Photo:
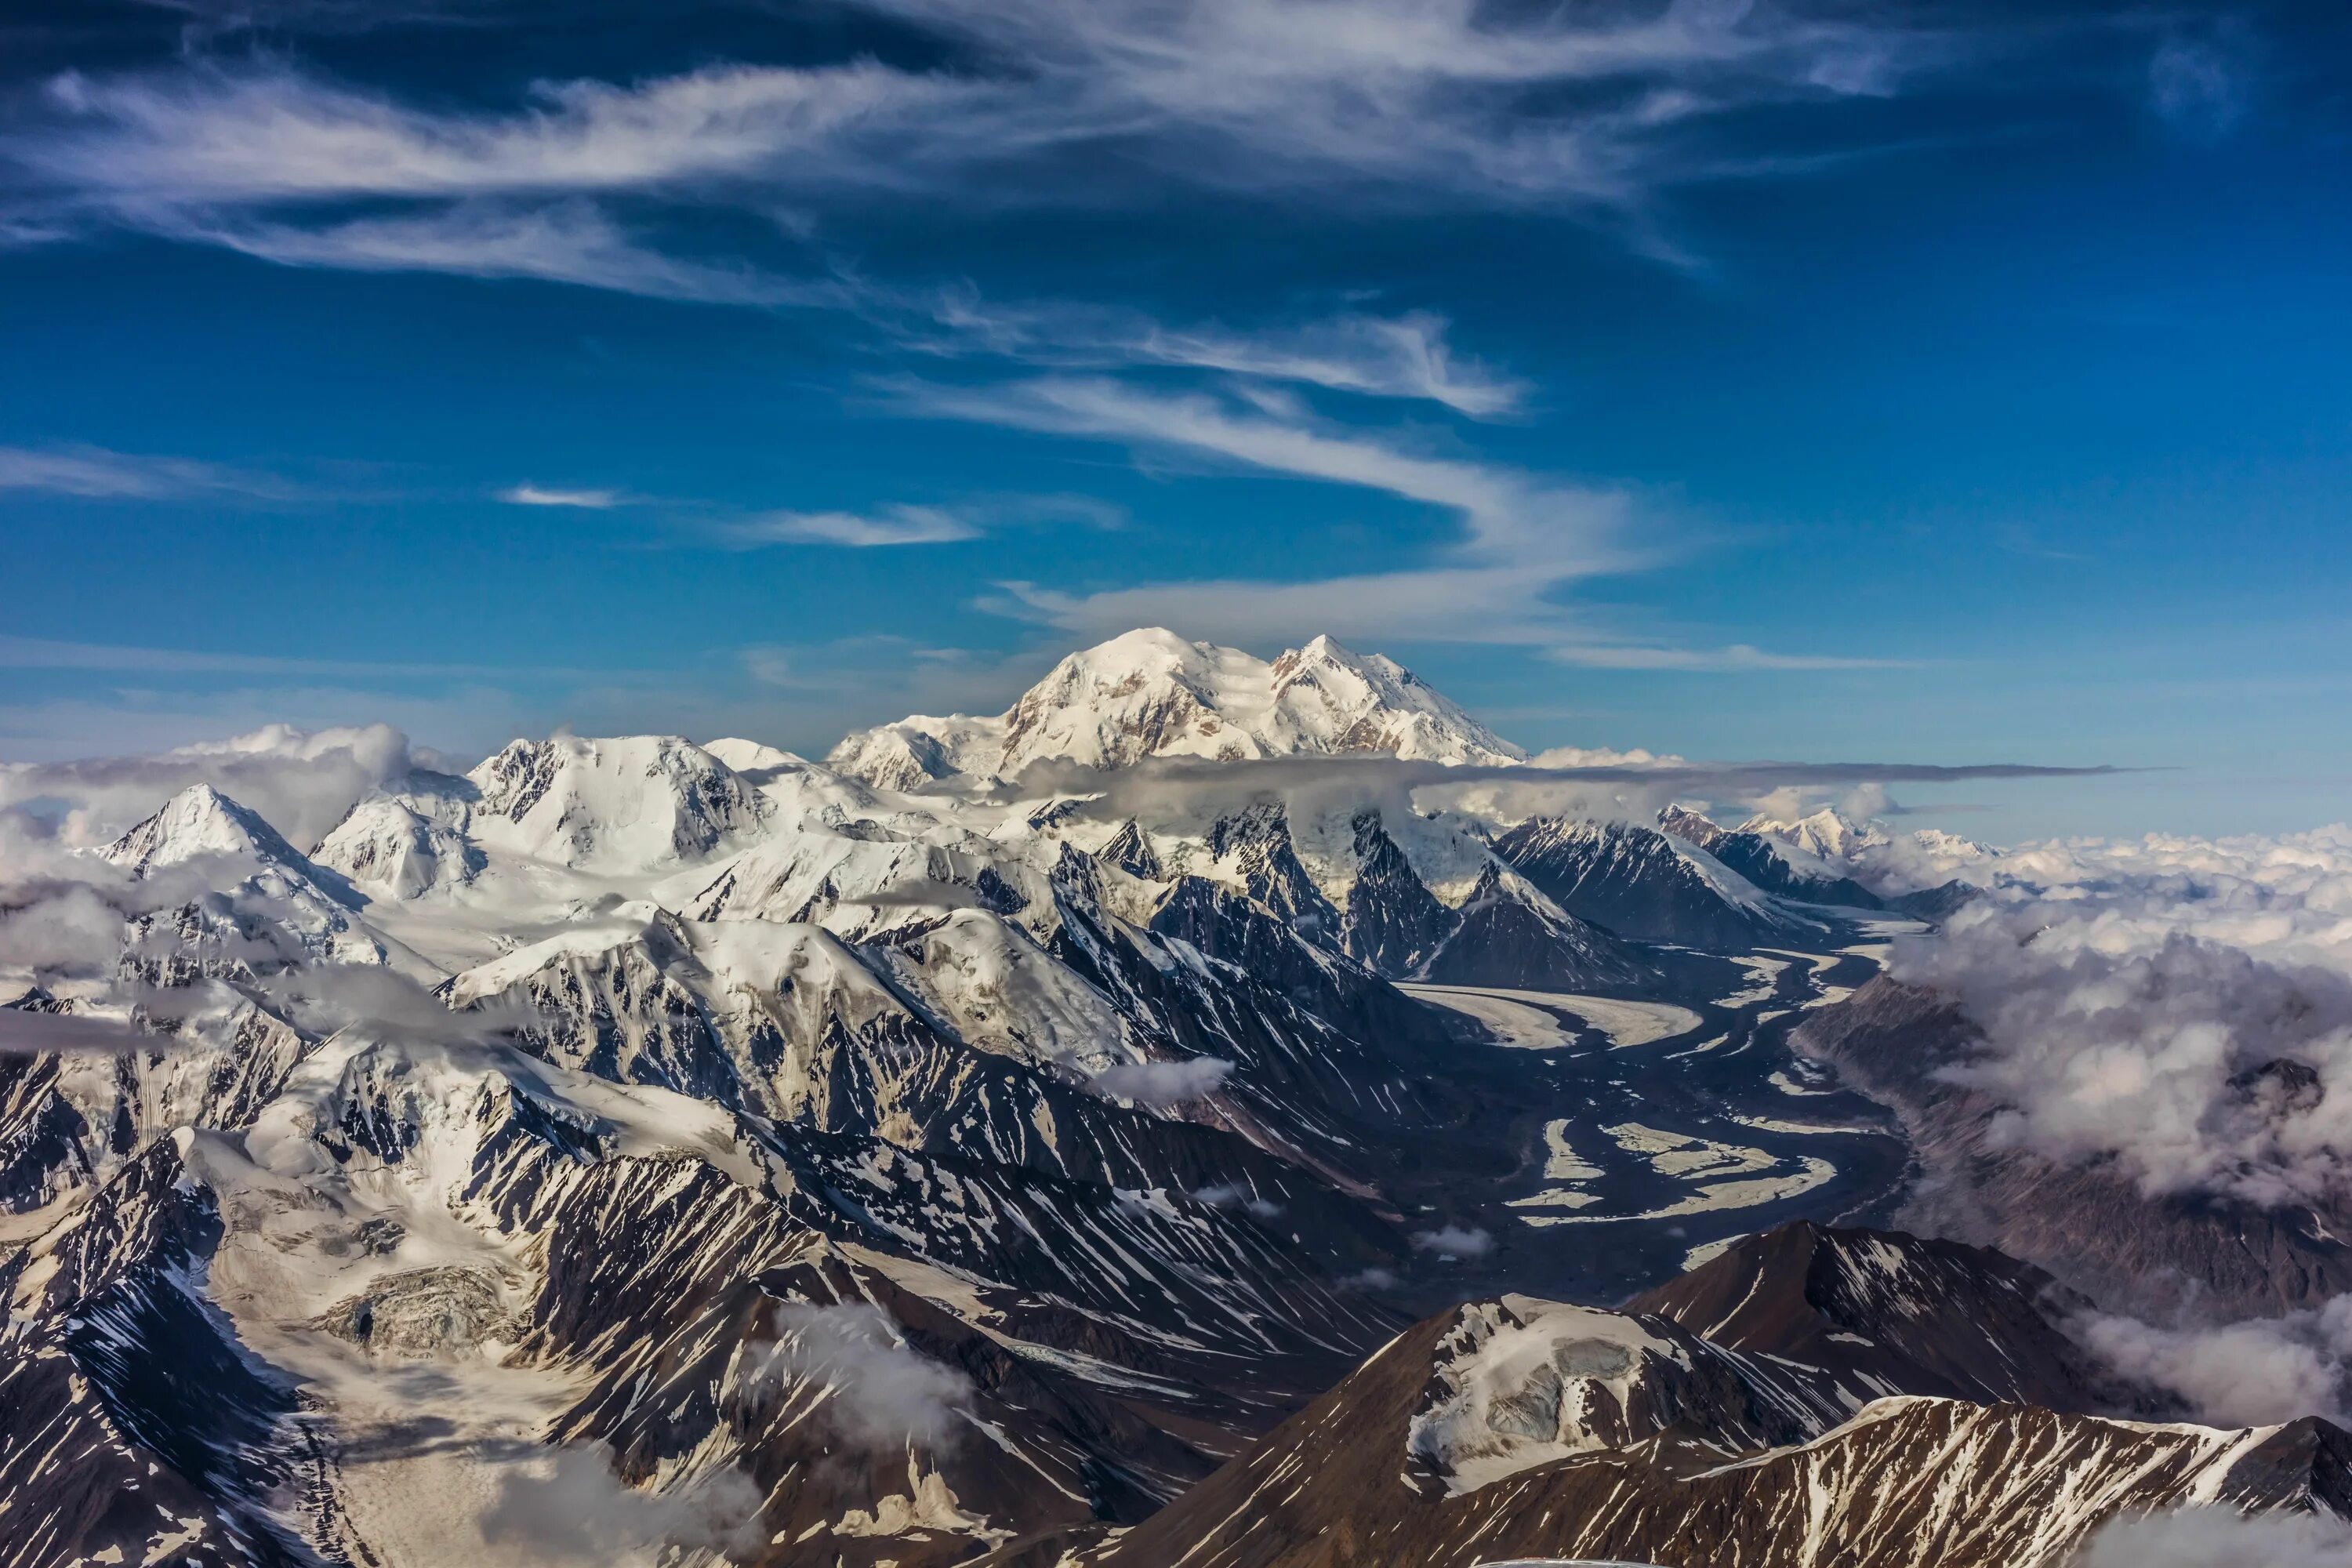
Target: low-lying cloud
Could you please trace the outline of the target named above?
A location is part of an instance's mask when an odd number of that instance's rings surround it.
[[[2244,1517],[2224,1505],[2187,1508],[2165,1513],[2116,1521],[2101,1529],[2087,1544],[2074,1568],[2352,1568],[2352,1526],[2317,1513],[2282,1513]]]
[[[2121,1316],[2093,1313],[2070,1324],[2074,1336],[2111,1368],[2132,1381],[2179,1396],[2202,1419],[2225,1427],[2272,1425],[2314,1415],[2344,1423],[2352,1405],[2352,1297],[2344,1295],[2316,1309],[2214,1326],[2164,1327]]]
[[[1447,1225],[1433,1229],[1413,1233],[1411,1241],[1415,1249],[1458,1260],[1469,1260],[1484,1257],[1493,1249],[1495,1243],[1492,1235],[1482,1228]]]
[[[1095,1075],[1088,1080],[1088,1087],[1097,1093],[1155,1107],[1170,1107],[1200,1100],[1213,1093],[1233,1071],[1234,1064],[1225,1058],[1201,1057],[1180,1061],[1157,1061],[1118,1064]]]
[[[121,1055],[168,1047],[174,1042],[104,1016],[0,1006],[0,1055]]]
[[[2064,1160],[2112,1157],[2150,1194],[2208,1193],[2268,1206],[2328,1203],[2346,1196],[2352,1159],[2352,830],[2338,826],[2286,837],[2206,840],[2169,837],[2031,847],[2004,855],[1992,893],[1953,917],[1939,935],[1898,942],[1890,957],[1894,977],[1951,995],[1983,1037],[1975,1058],[1948,1075],[2004,1106],[1990,1130],[1993,1142]]]
[[[1239,1206],[1256,1217],[1265,1221],[1279,1217],[1284,1211],[1282,1205],[1262,1197],[1242,1183],[1235,1182],[1213,1184],[1192,1193],[1195,1200],[1219,1209]]]
[[[756,1485],[737,1470],[720,1470],[659,1494],[629,1486],[614,1472],[609,1453],[601,1444],[552,1449],[541,1467],[511,1467],[502,1475],[497,1497],[479,1521],[484,1542],[500,1548],[502,1560],[520,1559],[557,1568],[599,1568],[665,1547],[719,1553],[728,1562],[755,1562],[766,1544],[755,1523],[762,1499]]]
[[[412,768],[408,740],[400,731],[381,723],[308,731],[276,724],[222,742],[186,746],[155,754],[46,763],[0,764],[0,807],[39,807],[58,823],[58,835],[68,844],[99,846],[120,835],[187,787],[205,784],[257,813],[299,849],[316,845],[367,793]]]
[[[317,964],[286,971],[262,980],[261,985],[298,1024],[322,1036],[352,1027],[389,1039],[450,1046],[491,1044],[540,1020],[528,1004],[495,996],[463,1009],[454,1011],[421,984],[381,964]]]
[[[933,1447],[957,1436],[974,1390],[961,1370],[929,1358],[908,1343],[890,1319],[872,1304],[784,1302],[773,1314],[778,1337],[754,1375],[755,1382],[773,1386],[815,1385],[824,1390],[824,1416],[845,1439],[884,1452],[913,1444]]]
[[[1381,755],[1300,755],[1235,761],[1158,756],[1116,770],[1048,760],[1034,763],[1007,783],[955,779],[936,786],[943,792],[972,792],[1015,802],[1054,795],[1082,797],[1087,815],[1116,821],[1191,810],[1236,810],[1259,802],[1312,797],[1358,799],[1366,804],[1445,805],[1462,802],[1512,816],[1561,812],[1606,819],[1649,821],[1664,805],[1694,799],[1738,805],[1759,801],[1780,790],[1843,795],[1861,786],[2005,779],[2103,776],[2119,771],[2106,766],[2062,767],[2006,763],[1935,765],[1876,762],[1833,763],[1700,762],[1634,752],[1562,759],[1551,752],[1529,763],[1455,765]]]

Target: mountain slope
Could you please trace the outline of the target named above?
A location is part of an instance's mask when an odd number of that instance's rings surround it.
[[[1742,1239],[1698,1268],[1628,1301],[1626,1310],[1664,1316],[1727,1348],[1831,1368],[1874,1386],[1986,1404],[2025,1403],[2063,1413],[2099,1414],[2127,1407],[2134,1397],[2063,1332],[2059,1324],[2089,1306],[2040,1270],[1992,1250],[1888,1232],[1837,1229],[1801,1221]]]
[[[1846,1358],[1848,1330],[1822,1332],[1803,1317],[1885,1326],[1893,1318],[1937,1312],[1935,1292],[1958,1289],[1959,1300],[1998,1299],[2032,1275],[2006,1258],[1882,1235],[1811,1230],[1783,1232],[1651,1298],[1704,1312],[1741,1283],[1761,1299],[1735,1305],[1724,1327],[1760,1348],[1734,1352],[1651,1313],[1615,1314],[1511,1297],[1445,1311],[1416,1325],[1253,1449],[1135,1530],[1077,1549],[1074,1561],[1098,1568],[1366,1568],[1401,1563],[1452,1568],[1516,1558],[1621,1560],[1696,1568],[2062,1568],[2092,1529],[2117,1514],[2188,1502],[2340,1513],[2352,1505],[2352,1436],[2318,1419],[2239,1432],[1902,1393],[1890,1376],[1952,1380],[1922,1341]],[[1831,1353],[1811,1365],[1759,1347],[1774,1339]]]
[[[1538,817],[1518,824],[1495,839],[1495,852],[1571,915],[1632,940],[1723,952],[1788,941],[1795,932],[1821,928],[1767,899],[1758,889],[1702,848],[1639,825]]]

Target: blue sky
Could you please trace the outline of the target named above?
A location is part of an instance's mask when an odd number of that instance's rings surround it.
[[[0,758],[140,752],[255,726],[383,719],[458,753],[553,726],[744,733],[807,750],[905,710],[995,710],[1062,650],[1147,621],[1269,653],[1321,631],[1398,656],[1525,743],[1643,746],[1700,757],[2127,764],[2160,772],[1950,791],[1951,826],[1998,838],[2045,833],[2279,830],[2341,819],[2351,774],[2351,318],[2352,27],[2337,6],[1624,4],[1474,5],[1449,0],[919,0],[658,7],[480,0],[184,0],[19,8],[0,30],[0,526],[12,583],[0,639]]]

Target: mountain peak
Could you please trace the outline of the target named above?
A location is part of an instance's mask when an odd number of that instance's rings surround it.
[[[516,740],[466,775],[480,795],[472,816],[475,836],[483,842],[575,868],[596,866],[646,868],[694,860],[768,816],[770,806],[757,790],[718,757],[680,737],[646,735],[600,739],[559,735],[541,741]]]
[[[1737,831],[1769,837],[1829,861],[1848,860],[1862,849],[1889,842],[1887,834],[1874,823],[1855,821],[1827,805],[1807,816],[1790,820],[1780,820],[1759,813],[1742,824]]]
[[[100,851],[107,859],[135,872],[205,857],[234,857],[300,867],[305,858],[257,814],[205,783],[182,790],[154,814]]]
[[[835,769],[885,787],[905,788],[960,772],[1013,777],[1034,761],[1055,760],[1098,767],[1124,767],[1154,756],[1192,756],[1231,760],[1303,754],[1374,753],[1456,763],[1491,763],[1521,761],[1526,755],[1391,658],[1353,653],[1325,634],[1267,662],[1238,649],[1184,639],[1167,628],[1145,626],[1067,655],[1003,714],[992,718],[915,716],[846,737],[827,760]]]

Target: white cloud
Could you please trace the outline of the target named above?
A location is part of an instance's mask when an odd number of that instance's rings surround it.
[[[915,1443],[931,1447],[954,1439],[974,1391],[961,1371],[922,1354],[880,1309],[861,1301],[824,1304],[785,1302],[775,1309],[774,1324],[778,1336],[753,1375],[755,1382],[793,1388],[812,1385],[825,1391],[823,1417],[844,1436],[866,1448],[885,1452]]]
[[[617,490],[600,489],[567,489],[542,487],[525,481],[499,492],[499,499],[510,504],[542,507],[606,510],[624,504],[625,498]]]
[[[1568,613],[1547,601],[1547,593],[1570,580],[1628,564],[1633,557],[1617,542],[1629,505],[1621,493],[1549,484],[1515,470],[1464,459],[1424,456],[1370,437],[1339,432],[1264,404],[1245,409],[1208,395],[1158,393],[1104,379],[1048,376],[992,388],[904,387],[901,392],[912,410],[1056,434],[1111,439],[1141,450],[1384,492],[1453,510],[1463,520],[1465,536],[1429,568],[1329,575],[1292,582],[1223,579],[1160,584],[1076,595],[1013,583],[989,606],[1087,636],[1145,625],[1181,625],[1191,635],[1245,643],[1279,639],[1307,625],[1342,637],[1381,637],[1538,644],[1568,635]]]
[[[173,1043],[168,1037],[159,1037],[102,1016],[71,1014],[53,1014],[0,1007],[0,1056],[62,1054],[118,1055],[163,1049]],[[13,916],[0,926],[0,935],[5,935],[19,921]]]
[[[961,68],[902,72],[867,58],[813,68],[726,64],[626,85],[591,79],[538,83],[514,110],[433,111],[276,67],[236,69],[208,62],[139,76],[57,78],[47,96],[61,122],[18,143],[16,159],[61,185],[135,204],[213,205],[362,196],[436,197],[751,187],[767,195],[1021,202],[1100,198],[1084,181],[982,176],[1048,163],[1073,148],[1116,144],[1150,181],[1316,192],[1370,184],[1442,203],[1627,202],[1685,167],[1671,133],[1685,122],[1772,101],[1878,94],[1950,51],[1952,41],[1883,26],[1797,18],[1776,7],[1678,0],[1661,12],[1607,6],[1499,13],[1468,0],[1328,0],[1276,7],[1246,0],[1008,0],[981,7],[952,0],[879,0],[872,5],[963,45]]]
[[[2235,30],[2218,30],[2207,37],[2171,37],[2161,43],[2152,55],[2148,68],[2149,102],[2160,118],[2182,136],[2200,141],[2217,141],[2233,130],[2248,112],[2251,79],[2242,37]]]
[[[1630,670],[1764,672],[1908,668],[1908,661],[1863,658],[1778,654],[1740,643],[1718,649],[1704,649],[1602,644],[1568,644],[1546,650],[1555,661],[1583,668]]]
[[[2075,1568],[2352,1568],[2352,1526],[2316,1512],[2241,1516],[2231,1505],[2188,1507],[2166,1513],[2119,1520],[2102,1528],[2087,1544]]]
[[[2134,1380],[2179,1395],[2205,1420],[2228,1427],[2272,1425],[2315,1415],[2343,1423],[2352,1383],[2352,1295],[2334,1299],[2319,1309],[2215,1326],[2162,1327],[2119,1316],[2094,1314],[2070,1324],[2076,1337],[2107,1364]]]
[[[1164,1108],[1199,1100],[1214,1092],[1231,1073],[1234,1064],[1223,1058],[1202,1057],[1178,1061],[1155,1061],[1118,1064],[1091,1077],[1087,1085],[1097,1093]]]
[[[291,1018],[321,1037],[347,1028],[406,1041],[454,1045],[488,1043],[538,1021],[529,1005],[495,999],[456,1012],[419,983],[391,968],[376,964],[320,963],[288,969],[262,983]]]
[[[597,1568],[618,1561],[650,1560],[680,1548],[729,1562],[751,1556],[767,1544],[755,1527],[762,1500],[759,1487],[738,1470],[720,1468],[658,1493],[627,1485],[614,1471],[609,1450],[599,1444],[554,1448],[535,1461],[499,1466],[498,1496],[479,1520],[484,1542],[499,1547],[499,1559],[554,1568]]]
[[[75,669],[178,674],[274,674],[370,677],[408,676],[454,678],[577,672],[537,670],[513,666],[486,666],[323,658],[297,656],[254,655],[0,636],[0,668]]]
[[[1411,1239],[1415,1249],[1432,1252],[1439,1256],[1458,1260],[1480,1258],[1493,1249],[1493,1237],[1483,1228],[1447,1225],[1432,1230],[1414,1233]]]
[[[177,239],[213,244],[281,265],[371,271],[429,271],[487,279],[528,279],[702,304],[841,308],[852,302],[853,292],[829,280],[789,279],[738,261],[703,261],[672,257],[638,241],[593,204],[573,200],[535,205],[471,200],[410,212],[310,225],[258,217],[237,208],[143,205],[121,210],[138,226]]]
[[[725,526],[722,536],[741,546],[783,543],[827,544],[855,548],[889,547],[966,541],[978,537],[982,530],[970,518],[948,508],[897,504],[866,513],[838,510],[772,512]]]
[[[274,478],[186,458],[125,454],[87,445],[45,448],[0,446],[0,490],[40,491],[93,499],[172,499],[202,494],[236,494],[268,500],[294,494],[294,487]]]
[[[1664,185],[1772,170],[1769,155],[1727,167],[1694,132],[1765,104],[1880,96],[1965,51],[1958,36],[1717,0],[1503,10],[1467,0],[866,0],[866,7],[937,36],[942,64],[915,71],[865,58],[808,66],[722,63],[638,81],[542,80],[506,105],[426,106],[278,63],[237,64],[196,54],[166,70],[59,76],[0,148],[30,179],[15,222],[24,242],[48,242],[94,223],[114,223],[294,264],[546,279],[668,298],[751,304],[856,304],[857,287],[782,278],[755,266],[671,256],[658,237],[623,234],[602,204],[625,197],[651,216],[723,205],[767,218],[941,202],[987,207],[1118,204],[1186,186],[1318,204],[1563,209],[1589,213],[1657,256],[1674,256],[1648,208]],[[1091,329],[1062,351],[1100,353],[1436,400],[1481,417],[1517,403],[1515,384],[1425,352],[1428,335],[1411,319],[1355,318],[1259,342],[1215,330]],[[389,205],[354,218],[355,200]]]
[[[207,784],[255,811],[299,849],[316,843],[369,791],[409,770],[413,762],[405,735],[383,724],[305,732],[281,723],[221,742],[191,744],[157,754],[41,763],[0,764],[0,808],[46,801],[60,807],[68,840],[86,844],[104,843],[158,809],[170,797],[196,784]]]
[[[1433,313],[1417,311],[1389,317],[1352,311],[1295,325],[1238,331],[1217,324],[1171,327],[1139,312],[1066,305],[991,305],[966,290],[940,295],[929,314],[948,335],[928,345],[947,352],[983,351],[1032,363],[1075,368],[1165,366],[1213,371],[1265,381],[1296,383],[1363,395],[1427,400],[1474,418],[1489,418],[1519,411],[1531,390],[1525,383],[1454,353],[1448,340],[1449,322]]]
[[[1598,545],[1622,518],[1623,498],[1608,492],[1549,487],[1528,475],[1468,460],[1422,456],[1370,437],[1325,430],[1302,416],[1258,408],[1247,414],[1209,395],[1160,393],[1107,379],[1046,376],[991,387],[964,389],[915,384],[899,389],[909,408],[919,411],[1050,433],[1108,438],[1141,447],[1218,459],[1229,465],[1375,489],[1461,512],[1475,542],[1491,550],[1539,551],[1568,570],[1597,570],[1617,557]]]
[[[1034,137],[1047,130],[1117,138],[1161,176],[1263,191],[1380,186],[1444,203],[1627,202],[1677,167],[1666,136],[1679,122],[1763,101],[1887,89],[1937,46],[1895,29],[1799,20],[1774,7],[1682,2],[1659,9],[1606,6],[1498,9],[1466,0],[1317,0],[1286,6],[1223,0],[1170,5],[1146,0],[1012,0],[980,7],[946,0],[883,0],[878,7],[967,38],[989,58],[1018,62],[1032,82],[1011,122]]]
[[[101,79],[70,72],[50,83],[49,98],[65,120],[59,132],[18,143],[17,159],[61,184],[132,202],[197,205],[363,196],[444,197],[646,189],[773,168],[787,159],[823,153],[830,142],[886,112],[936,113],[964,89],[947,78],[912,75],[863,61],[816,68],[719,66],[629,86],[588,79],[536,85],[529,107],[509,114],[438,113],[275,68],[249,71],[204,62],[174,71]]]
[[[1952,918],[1939,936],[1897,942],[1891,958],[1895,977],[1949,994],[1985,1037],[1981,1056],[1952,1075],[2007,1105],[1991,1136],[2060,1159],[2112,1157],[2150,1194],[2210,1192],[2264,1205],[2335,1202],[2352,1188],[2352,832],[2341,826],[2284,837],[2064,842],[2013,849],[1996,862],[1993,893]]]
[[[1090,637],[1155,624],[1184,627],[1187,635],[1246,645],[1280,641],[1307,626],[1345,639],[1445,640],[1553,648],[1566,661],[1650,668],[1753,670],[1871,667],[1879,661],[1771,654],[1744,646],[1717,653],[1605,647],[1557,594],[1579,579],[1646,564],[1653,551],[1629,542],[1637,531],[1659,532],[1659,519],[1639,512],[1629,492],[1570,484],[1468,458],[1424,455],[1381,437],[1332,428],[1278,399],[1229,401],[1203,394],[1168,394],[1102,378],[1047,376],[979,389],[903,383],[898,392],[911,411],[1048,433],[1118,441],[1141,452],[1378,491],[1454,511],[1464,531],[1427,565],[1389,571],[1310,574],[1295,581],[1217,578],[1074,594],[1010,582],[981,606]]]

